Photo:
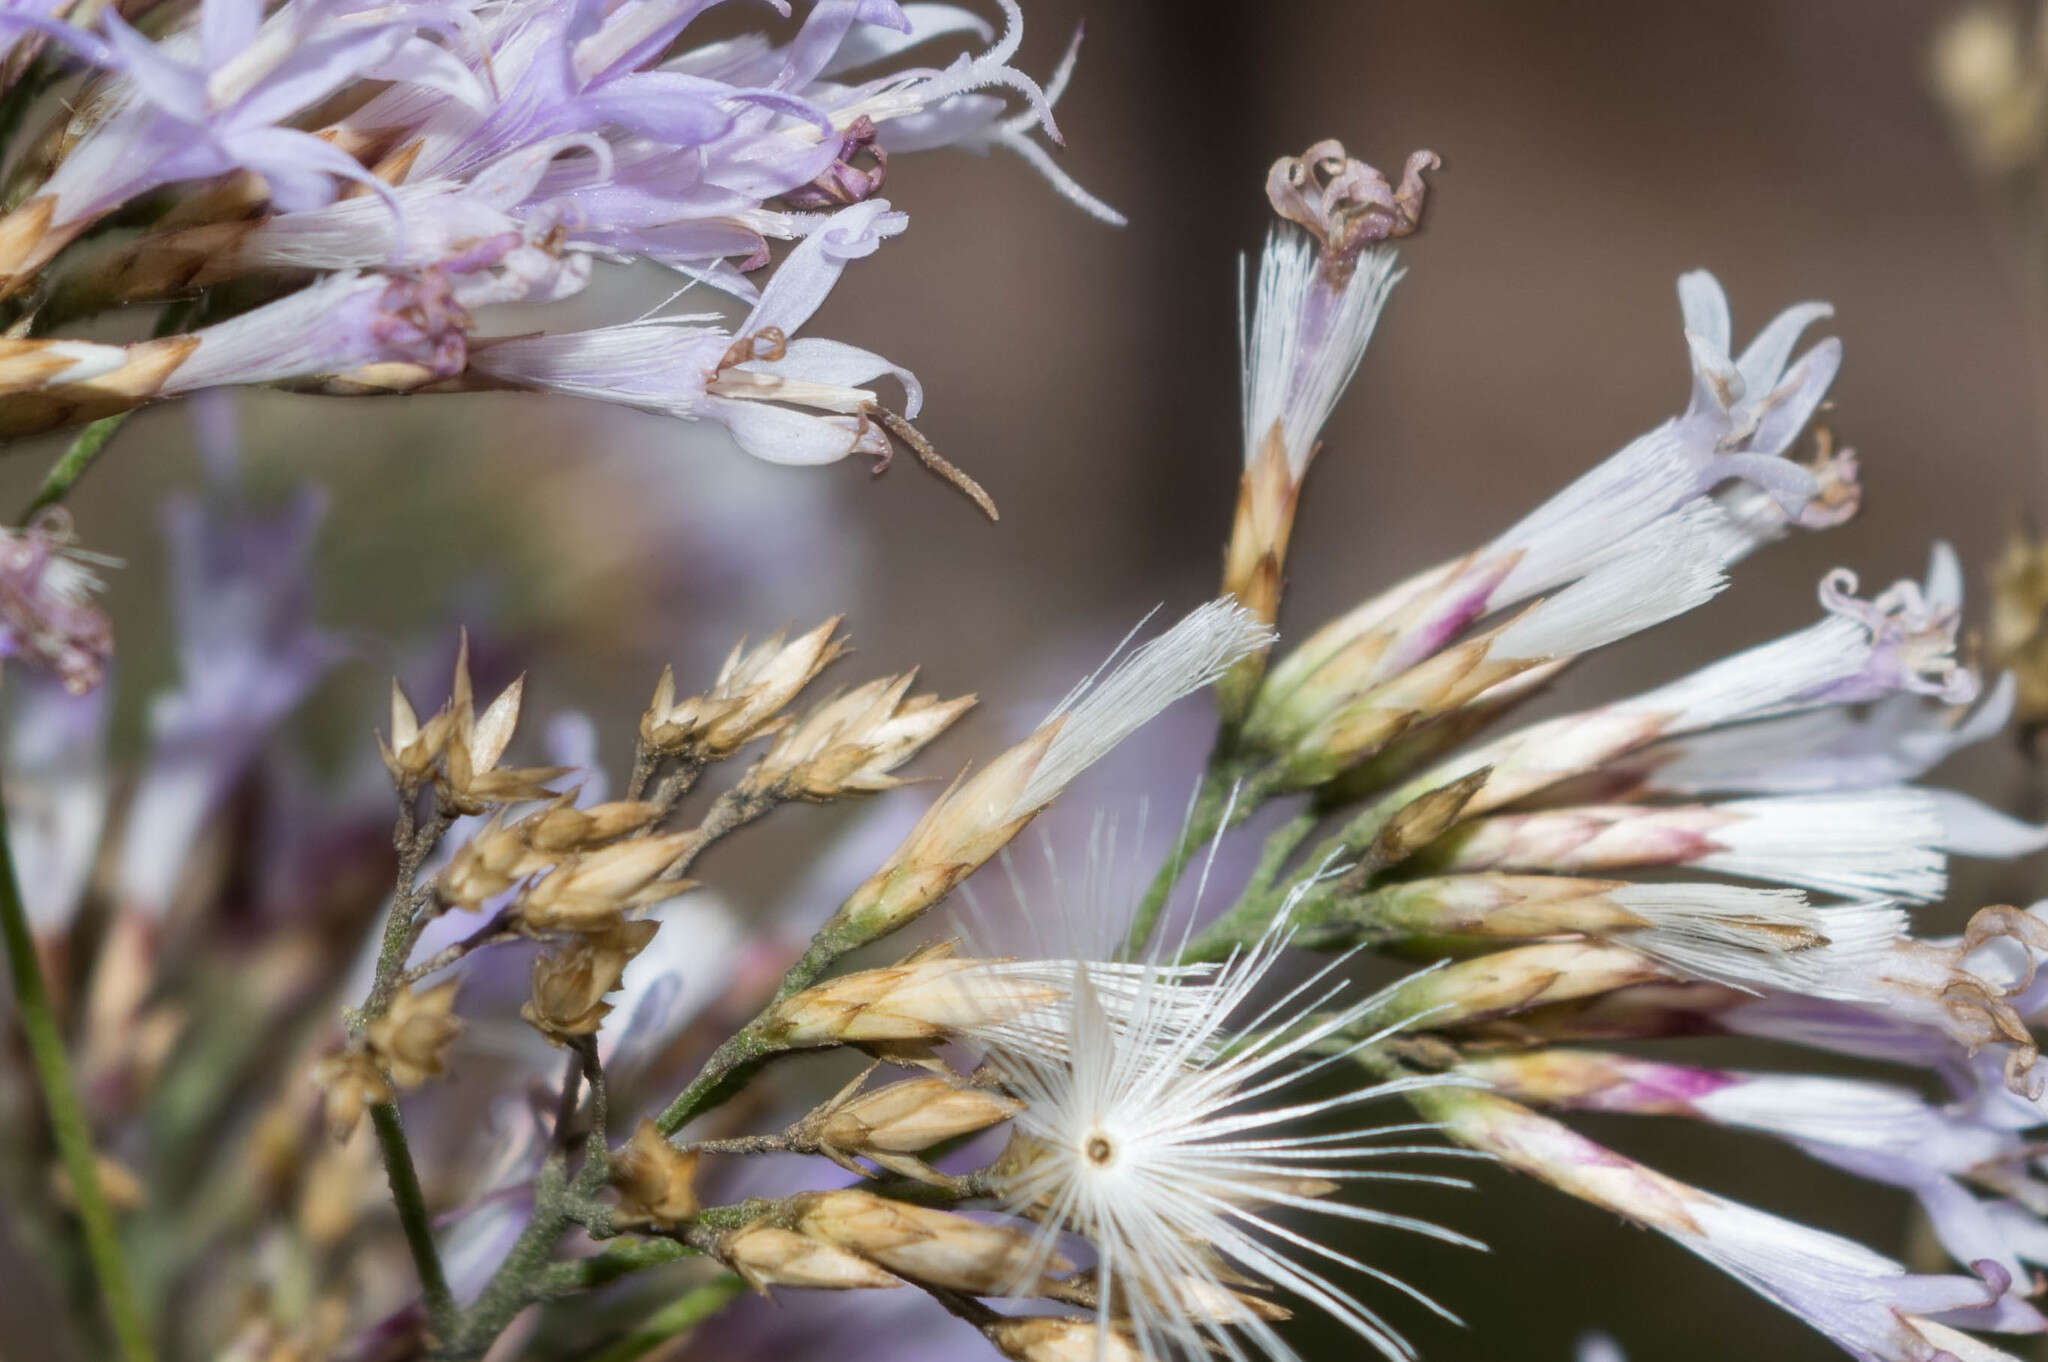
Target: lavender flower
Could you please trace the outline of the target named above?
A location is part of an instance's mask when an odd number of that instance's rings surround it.
[[[20,531],[0,531],[0,656],[53,672],[70,692],[82,693],[100,684],[113,647],[110,622],[94,599],[102,584],[92,565],[104,561],[75,548],[70,518],[60,511],[45,512]]]
[[[869,418],[878,408],[877,395],[861,386],[887,374],[903,384],[906,417],[916,416],[923,397],[913,374],[872,353],[831,340],[792,337],[824,299],[849,261],[874,253],[883,239],[902,230],[905,220],[879,198],[840,211],[792,251],[735,335],[701,324],[703,317],[649,320],[591,331],[523,337],[477,345],[472,370],[506,384],[621,403],[688,419],[709,418],[726,426],[744,451],[774,462],[806,464],[833,461],[858,451],[886,458],[889,448],[887,433]]]
[[[166,911],[194,839],[282,717],[292,710],[341,652],[336,641],[312,624],[309,594],[313,532],[325,509],[319,492],[306,487],[278,514],[253,513],[233,505],[233,493],[211,505],[180,499],[166,510],[181,678],[178,686],[155,697],[150,710],[151,761],[130,802],[115,881],[125,905],[151,915]]]

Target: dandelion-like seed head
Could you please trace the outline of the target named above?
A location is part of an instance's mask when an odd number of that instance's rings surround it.
[[[1273,929],[1213,971],[1203,974],[1156,962],[1074,966],[1060,1039],[998,1035],[981,1043],[988,1064],[1023,1105],[993,1176],[1004,1206],[1040,1227],[1028,1275],[1035,1278],[1069,1235],[1087,1241],[1096,1254],[1090,1300],[1102,1336],[1121,1329],[1145,1357],[1295,1358],[1273,1324],[1287,1315],[1258,1292],[1271,1288],[1297,1296],[1341,1321],[1388,1358],[1412,1355],[1395,1328],[1324,1271],[1337,1266],[1394,1287],[1441,1315],[1443,1309],[1391,1275],[1292,1227],[1281,1214],[1315,1213],[1471,1243],[1459,1234],[1404,1215],[1324,1198],[1349,1181],[1384,1180],[1463,1184],[1457,1179],[1371,1167],[1384,1156],[1445,1151],[1381,1139],[1422,1129],[1413,1123],[1373,1128],[1340,1119],[1373,1099],[1442,1080],[1431,1077],[1360,1083],[1328,1095],[1306,1093],[1306,1080],[1359,1073],[1357,1053],[1387,1038],[1371,1019],[1383,998],[1346,999],[1337,961],[1268,1003],[1253,1000],[1276,985],[1272,972],[1290,936],[1284,911]],[[1100,932],[1100,916],[1063,901],[1057,916],[1070,932]],[[1098,890],[1115,876],[1089,875]]]

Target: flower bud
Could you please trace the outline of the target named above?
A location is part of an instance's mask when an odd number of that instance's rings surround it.
[[[662,814],[662,805],[649,801],[611,801],[580,810],[563,802],[527,818],[518,825],[527,844],[538,852],[552,854],[586,851],[603,846],[651,824]]]
[[[620,1194],[620,1223],[670,1228],[694,1218],[700,1205],[693,1186],[698,1154],[676,1149],[660,1132],[652,1120],[643,1117],[629,1143],[612,1158],[610,1181]]]
[[[1061,1001],[1066,994],[1048,979],[1003,973],[1002,962],[926,956],[895,966],[850,974],[809,988],[776,1004],[763,1020],[763,1030],[791,1048],[870,1042],[930,1041],[970,1028],[998,1026]]]
[[[401,789],[415,788],[426,778],[442,755],[452,726],[452,717],[446,709],[432,716],[425,725],[421,725],[410,702],[394,678],[391,689],[391,730],[388,741],[380,739],[380,752],[384,765]]]
[[[500,815],[495,815],[483,828],[453,854],[446,869],[437,878],[434,891],[445,904],[467,911],[477,911],[485,902],[551,865],[554,859],[531,850],[520,826],[502,827]]]
[[[459,647],[449,712],[452,723],[443,763],[443,792],[452,808],[464,813],[479,813],[493,805],[553,797],[554,793],[545,783],[567,772],[567,767],[497,769],[497,765],[516,730],[523,697],[523,677],[515,680],[493,700],[480,717],[476,715],[468,662],[468,640],[465,632]]]
[[[851,1154],[915,1154],[949,1139],[979,1131],[1009,1119],[1022,1110],[1022,1103],[983,1089],[964,1088],[945,1078],[929,1077],[893,1083],[816,1112],[804,1122],[805,1131],[823,1145]]]
[[[314,1070],[315,1081],[324,1091],[326,1120],[331,1134],[337,1140],[345,1139],[356,1128],[366,1107],[393,1101],[393,1092],[384,1074],[368,1054],[357,1048],[322,1059]]]

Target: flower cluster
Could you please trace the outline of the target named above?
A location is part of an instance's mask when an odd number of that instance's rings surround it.
[[[768,460],[814,465],[863,451],[886,463],[896,438],[992,510],[984,495],[910,427],[922,394],[909,370],[850,344],[798,334],[846,267],[904,230],[908,218],[879,195],[889,156],[939,147],[1015,150],[1090,213],[1119,220],[1060,171],[1032,134],[1060,139],[1051,109],[1072,70],[1074,49],[1044,88],[1013,66],[1023,16],[1006,2],[1000,33],[968,9],[877,0],[818,0],[783,43],[757,35],[690,41],[709,4],[675,0],[607,6],[572,0],[450,5],[200,0],[152,42],[118,6],[12,6],[0,21],[18,97],[85,72],[87,98],[55,113],[15,172],[0,226],[0,296],[33,326],[0,357],[0,433],[14,437],[124,411],[142,403],[227,385],[279,384],[336,394],[498,389],[562,393],[725,426],[744,450]],[[581,293],[598,264],[649,260],[752,306],[735,326],[715,312],[655,315],[588,330],[537,332],[515,308]],[[59,338],[55,329],[123,305],[173,302],[155,338],[125,345]],[[119,220],[145,229],[117,246],[94,250],[96,229]],[[909,53],[977,43],[943,66],[906,65]],[[882,377],[901,384],[900,408],[874,391]],[[797,243],[771,272],[772,244]]]
[[[1738,348],[1723,289],[1703,270],[1680,275],[1684,404],[1515,523],[1277,648],[1291,530],[1324,430],[1403,276],[1392,243],[1421,229],[1435,154],[1419,150],[1391,177],[1323,141],[1269,171],[1272,225],[1243,314],[1242,476],[1218,596],[1108,660],[1021,737],[938,790],[898,844],[847,873],[807,941],[733,914],[700,880],[739,831],[887,790],[974,706],[896,670],[820,695],[849,649],[839,618],[737,645],[717,668],[663,670],[614,782],[581,715],[531,731],[526,683],[483,636],[460,635],[441,704],[394,680],[385,730],[320,814],[272,739],[345,650],[310,618],[314,493],[263,513],[228,479],[169,514],[177,678],[150,703],[143,765],[118,782],[108,761],[107,622],[53,481],[23,529],[0,535],[0,655],[37,664],[9,693],[0,910],[62,1177],[21,1199],[40,1240],[82,1233],[123,1349],[227,1356],[463,1359],[664,1343],[745,1291],[893,1292],[1014,1362],[1295,1362],[1291,1315],[1313,1309],[1389,1360],[1415,1357],[1403,1314],[1455,1315],[1340,1232],[1359,1225],[1476,1246],[1461,1230],[1358,1193],[1377,1184],[1467,1185],[1381,1161],[1428,1154],[1499,1163],[1668,1237],[1868,1362],[2007,1359],[1977,1333],[2045,1333],[2048,1083],[2035,1030],[2048,1012],[2048,908],[1982,907],[1953,938],[1915,935],[1912,914],[1947,894],[1950,857],[2008,858],[2048,848],[2048,832],[1923,778],[2039,696],[1963,656],[1959,558],[1937,543],[1925,577],[1867,592],[1847,568],[1820,579],[1816,622],[1636,694],[1521,724],[1515,713],[1580,658],[1707,606],[1752,553],[1856,512],[1859,462],[1818,420],[1842,349],[1802,339],[1831,309],[1797,303]],[[1074,51],[1043,88],[1014,67],[1021,18],[1008,0],[1000,33],[952,5],[816,0],[781,34],[698,39],[707,0],[55,4],[0,10],[9,108],[84,80],[9,167],[0,233],[0,434],[26,434],[237,383],[351,394],[507,389],[575,395],[718,424],[760,458],[814,464],[901,445],[994,509],[916,430],[917,380],[878,354],[800,333],[846,268],[906,227],[879,191],[891,155],[942,145],[1013,150],[1102,217],[1042,148]],[[1927,1270],[1667,1175],[1573,1130],[1575,1112],[1662,1116],[1756,1133],[1916,1200],[1952,1266]],[[1140,892],[1099,830],[1086,876],[1033,895],[1008,853],[1018,837],[1143,724],[1213,687],[1217,737],[1176,841]],[[742,300],[747,317],[653,315],[597,330],[509,332],[485,321],[581,291],[596,265],[641,259]],[[2041,643],[2039,562],[2008,560],[1993,643],[2024,669]],[[1665,1036],[1762,1038],[1815,1053],[1813,1072],[1655,1055]],[[1016,890],[961,939],[912,932],[994,861]],[[156,337],[127,344],[54,335],[68,323],[137,303],[169,303]],[[1267,840],[1222,904],[1221,846],[1263,813]],[[818,1092],[760,1081],[800,1053],[833,1078]],[[1366,953],[1413,965],[1377,991],[1358,986]],[[1839,1055],[1892,1066],[1891,1081],[1828,1071]],[[973,47],[940,67],[898,61],[939,42]],[[122,1279],[124,1246],[153,1254],[139,1293]],[[1360,1112],[1397,1100],[1413,1114],[1373,1125]],[[155,1219],[123,1244],[113,1210]]]

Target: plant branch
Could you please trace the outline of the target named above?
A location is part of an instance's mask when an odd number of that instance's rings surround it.
[[[370,1109],[395,1206],[421,1283],[423,1301],[434,1335],[445,1338],[454,1321],[455,1307],[432,1236],[431,1222],[396,1104],[379,1102]]]
[[[123,1358],[130,1362],[150,1362],[155,1352],[128,1272],[113,1215],[100,1181],[89,1124],[74,1085],[59,1026],[45,984],[8,845],[4,809],[0,807],[0,936],[4,936],[16,1006],[60,1157],[70,1183],[91,1264]]]

